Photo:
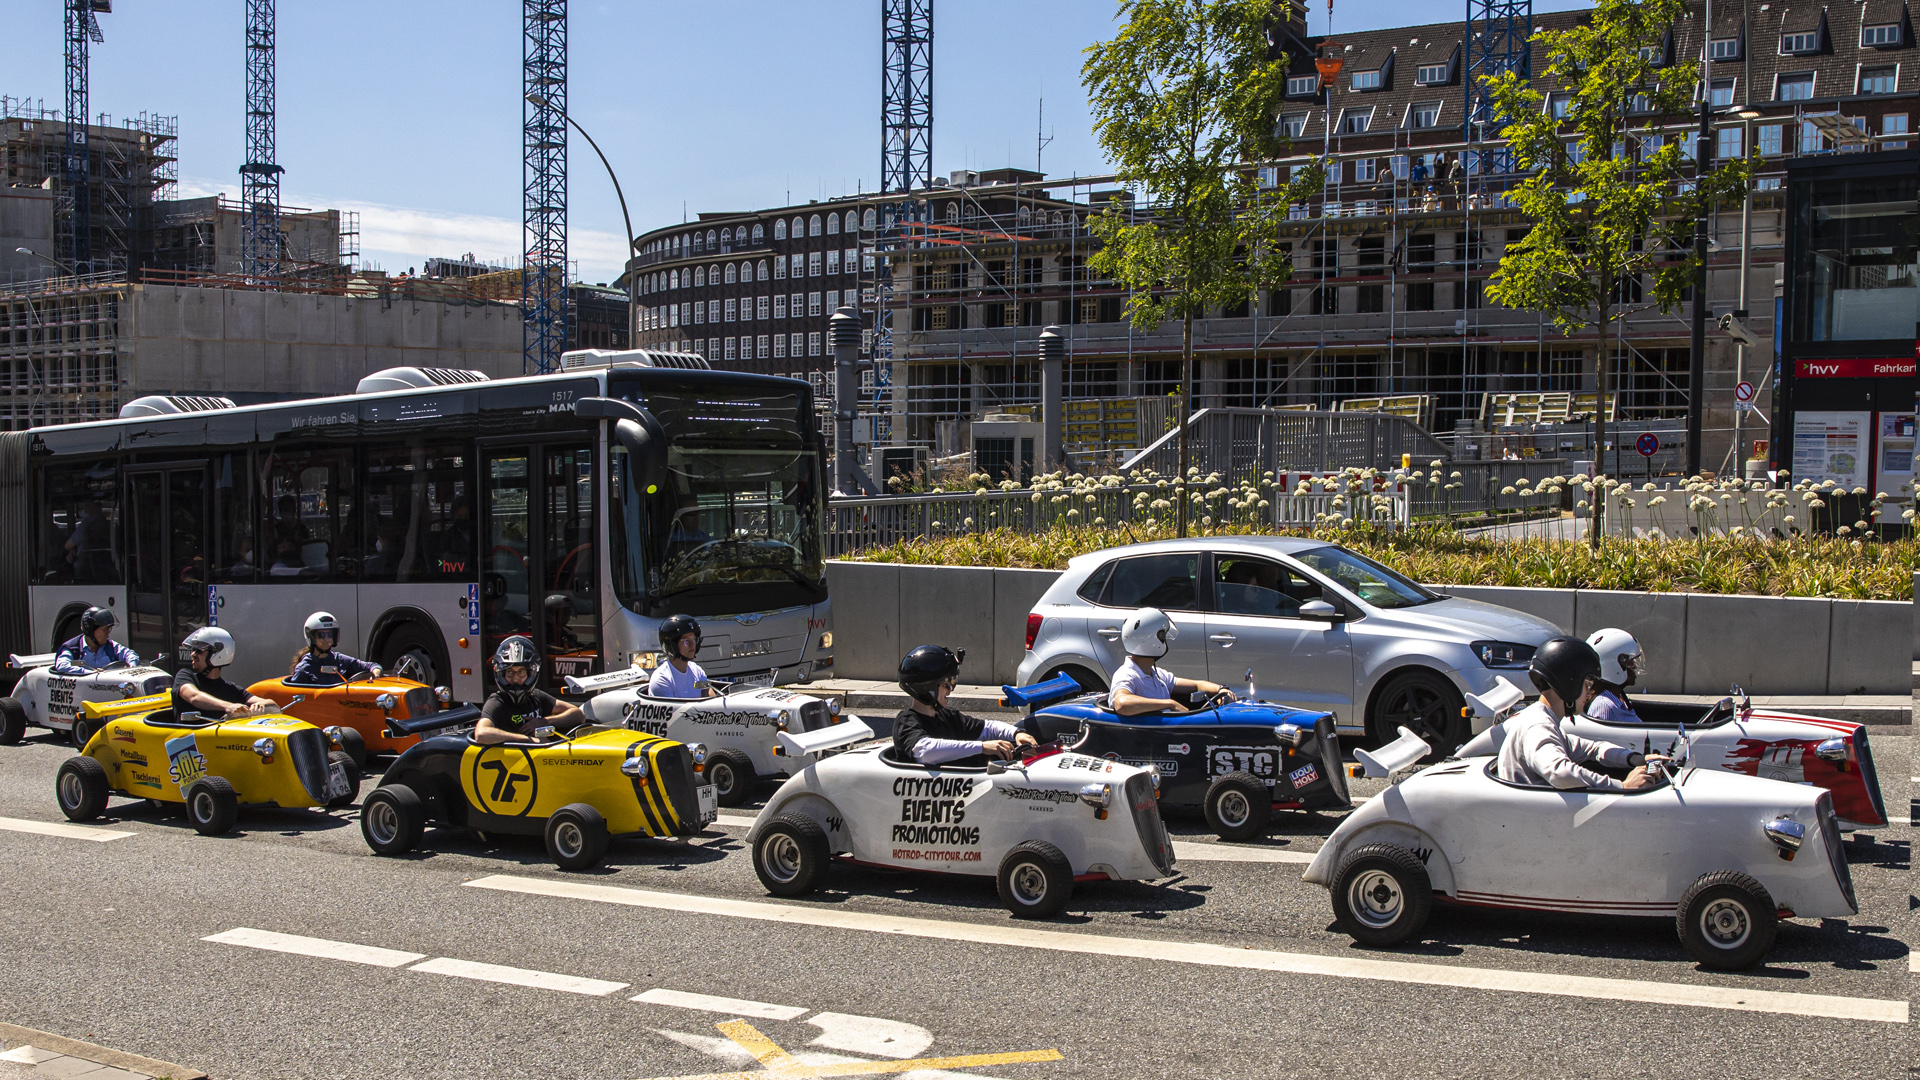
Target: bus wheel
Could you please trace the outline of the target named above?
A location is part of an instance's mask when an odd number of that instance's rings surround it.
[[[438,685],[442,678],[435,660],[437,643],[432,634],[413,623],[405,623],[390,632],[380,653],[379,664],[387,675],[408,679],[429,686]]]

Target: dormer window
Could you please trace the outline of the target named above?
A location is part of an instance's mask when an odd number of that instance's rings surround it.
[[[1290,97],[1305,97],[1314,95],[1319,90],[1319,76],[1314,74],[1299,76],[1291,76],[1287,79],[1286,88],[1286,94]]]
[[[1298,138],[1303,135],[1308,121],[1307,113],[1286,115],[1281,118],[1280,126],[1288,138]]]
[[[1383,86],[1382,70],[1376,69],[1371,71],[1357,71],[1353,73],[1351,80],[1351,90],[1356,91],[1378,90]]]
[[[1717,62],[1737,61],[1742,60],[1741,39],[1737,37],[1712,39],[1709,48],[1709,56],[1712,61]]]
[[[1879,48],[1898,47],[1904,44],[1901,24],[1897,23],[1890,24],[1864,25],[1861,32],[1861,44],[1863,48],[1872,47]]]
[[[1449,82],[1448,71],[1449,65],[1448,64],[1420,65],[1417,70],[1416,80],[1419,85],[1439,85]]]
[[[1785,33],[1781,35],[1780,55],[1799,55],[1819,52],[1819,35],[1817,29],[1803,32]]]
[[[1776,75],[1775,101],[1785,101],[1808,100],[1814,96],[1815,72],[1800,72],[1798,73],[1783,73]]]
[[[1553,118],[1563,120],[1569,117],[1572,109],[1573,99],[1572,94],[1560,93],[1549,95],[1548,108]]]
[[[1343,110],[1340,131],[1344,134],[1365,134],[1369,129],[1371,120],[1374,110],[1373,106],[1365,108],[1351,108]]]

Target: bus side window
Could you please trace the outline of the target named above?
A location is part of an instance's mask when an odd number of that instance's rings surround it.
[[[400,582],[466,578],[473,570],[469,448],[454,442],[434,442],[418,436],[402,441],[367,446],[360,504],[366,517],[361,580]]]
[[[244,451],[213,456],[212,461],[216,539],[211,580],[223,584],[256,582],[264,571],[254,533],[248,458]]]
[[[34,579],[39,583],[122,584],[120,535],[121,513],[120,477],[115,461],[103,460],[90,463],[44,467],[42,479],[37,572]]]
[[[262,535],[271,548],[260,555],[266,559],[266,577],[275,580],[353,580],[358,572],[357,520],[352,475],[352,452],[344,449],[274,450],[264,469],[268,520]]]

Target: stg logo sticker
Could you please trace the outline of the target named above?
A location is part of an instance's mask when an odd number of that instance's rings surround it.
[[[1237,771],[1244,771],[1270,783],[1278,777],[1279,751],[1271,747],[1216,747],[1211,749],[1208,757],[1209,775],[1218,776]]]

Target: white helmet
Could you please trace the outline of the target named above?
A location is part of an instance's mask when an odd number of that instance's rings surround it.
[[[1621,629],[1607,628],[1596,632],[1586,640],[1601,659],[1601,680],[1612,685],[1625,687],[1635,683],[1638,675],[1644,670],[1644,655],[1641,646],[1631,634]]]
[[[205,626],[192,631],[183,641],[182,650],[190,656],[194,651],[209,650],[208,666],[218,668],[230,666],[236,660],[237,652],[233,636],[227,631],[217,627]]]
[[[1125,620],[1121,629],[1121,642],[1128,655],[1158,659],[1165,656],[1178,633],[1177,627],[1165,613],[1156,607],[1140,608]]]
[[[305,635],[311,646],[316,635],[323,632],[333,634],[337,644],[340,636],[340,624],[336,617],[329,612],[317,611],[308,617],[304,624]]]

